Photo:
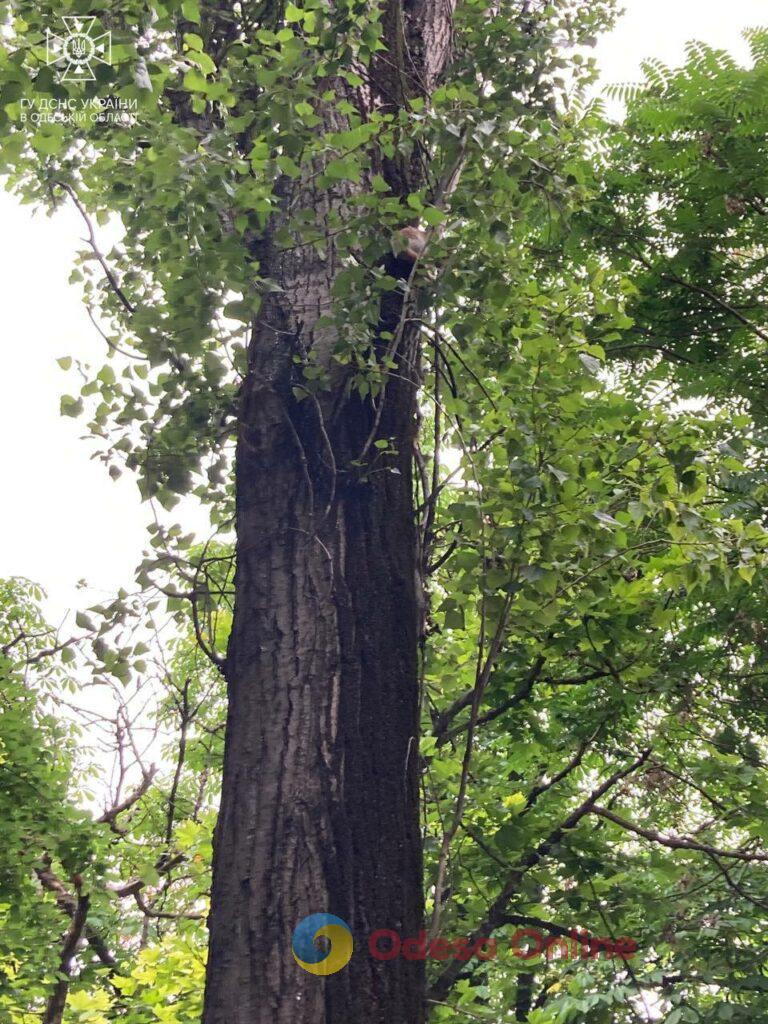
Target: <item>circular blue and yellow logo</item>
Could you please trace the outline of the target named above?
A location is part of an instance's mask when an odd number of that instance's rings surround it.
[[[309,916],[300,921],[293,934],[292,943],[293,956],[301,968],[317,976],[326,976],[336,973],[347,965],[353,953],[353,939],[348,925],[340,918],[328,913],[317,913]],[[316,940],[323,937],[329,940],[330,948],[320,949],[316,944]]]

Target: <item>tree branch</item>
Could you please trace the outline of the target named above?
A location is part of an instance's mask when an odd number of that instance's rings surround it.
[[[509,595],[505,602],[485,660],[477,675],[473,698],[457,798],[453,817],[450,825],[443,835],[434,890],[434,908],[429,930],[430,937],[434,938],[439,933],[440,917],[450,848],[462,821],[469,777],[469,773],[473,751],[474,733],[481,700],[500,650],[513,597]]]
[[[35,869],[35,873],[43,888],[54,895],[58,908],[72,919],[75,915],[77,910],[77,898],[67,890],[52,870],[50,864],[50,858],[46,856],[43,861],[44,867]],[[100,935],[92,927],[85,925],[85,937],[94,953],[102,964],[112,969],[117,968],[117,962]]]
[[[463,710],[471,704],[475,691],[475,687],[466,691],[447,708],[435,718],[433,731],[439,742],[443,743],[458,733],[464,731],[465,725],[449,732],[448,728],[452,720]],[[534,684],[541,674],[545,660],[544,656],[539,656],[527,674],[523,682],[516,692],[506,703],[505,711],[515,706],[529,696]],[[480,724],[487,717],[482,715],[476,723]]]
[[[768,862],[768,854],[762,853],[751,854],[745,851],[737,850],[724,850],[684,837],[665,836],[656,831],[639,826],[622,818],[605,808],[598,806],[593,806],[589,811],[610,821],[627,831],[631,832],[659,845],[672,849],[690,850],[704,853],[714,858],[728,858],[748,862]]]
[[[124,883],[110,884],[107,887],[110,892],[120,898],[134,896],[144,888],[146,884],[141,878],[136,878]],[[155,864],[155,870],[160,874],[166,874],[175,867],[184,862],[186,858],[184,854],[177,854],[169,858],[161,857]]]
[[[582,819],[592,811],[600,798],[621,781],[633,773],[646,762],[651,753],[651,747],[644,751],[629,765],[613,774],[598,787],[556,828],[538,846],[523,857],[519,865],[511,871],[502,890],[489,908],[484,919],[473,932],[471,939],[472,943],[489,936],[505,922],[508,903],[518,890],[525,874],[543,860],[554,846],[558,844],[567,832],[577,826]],[[451,961],[436,979],[429,993],[430,997],[443,1000],[467,965],[459,961]]]
[[[85,223],[88,234],[88,242],[94,255],[102,268],[113,291],[127,312],[132,315],[135,310],[134,306],[127,298],[109,265],[98,247],[92,222],[88,214],[73,188],[65,182],[60,181],[55,183],[69,195]]]
[[[591,744],[598,736],[605,723],[601,723],[598,727],[590,736],[583,740],[574,756],[562,770],[554,775],[548,782],[534,786],[528,795],[525,808],[521,811],[521,816],[531,809],[542,795],[565,778],[580,765],[587,750]]]
[[[68,994],[72,969],[72,962],[85,928],[89,904],[89,895],[78,895],[75,908],[70,927],[65,937],[60,957],[58,972],[58,978],[43,1015],[42,1024],[61,1024]]]
[[[149,789],[157,772],[157,766],[151,765],[148,770],[142,773],[142,780],[136,788],[122,800],[109,809],[104,811],[102,815],[96,819],[96,823],[114,826],[117,816],[135,805]]]

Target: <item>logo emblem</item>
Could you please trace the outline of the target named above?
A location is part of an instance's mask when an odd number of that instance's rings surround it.
[[[293,933],[292,950],[294,958],[301,968],[317,976],[326,976],[336,973],[346,966],[352,956],[353,948],[353,939],[348,925],[340,918],[328,913],[316,913],[301,920]],[[322,949],[315,943],[322,938],[327,939],[330,944],[329,948]]]
[[[81,82],[95,80],[92,64],[111,64],[111,32],[93,33],[96,17],[63,16],[62,20],[67,31],[66,36],[61,36],[46,29],[46,64],[60,66],[59,81],[68,81]]]

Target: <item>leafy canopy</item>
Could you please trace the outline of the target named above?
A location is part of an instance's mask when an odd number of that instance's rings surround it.
[[[337,276],[327,325],[335,340],[330,368],[308,358],[296,368],[299,395],[321,394],[339,366],[362,397],[379,394],[389,368],[370,356],[370,326],[388,281],[379,260],[405,210],[373,167],[382,154],[422,152],[435,182],[461,158],[462,174],[448,205],[437,205],[432,187],[406,197],[406,214],[436,230],[420,280],[424,375],[416,502],[431,601],[424,657],[423,792],[428,905],[432,926],[448,936],[493,931],[503,947],[519,926],[634,938],[640,951],[632,962],[499,959],[454,973],[452,964],[429,964],[434,1020],[510,1017],[536,1024],[636,1021],[659,1009],[668,1021],[746,1021],[765,1011],[766,704],[764,395],[765,34],[752,35],[754,66],[743,70],[722,54],[694,46],[679,72],[650,64],[623,126],[608,125],[578,92],[591,67],[569,48],[605,26],[611,5],[562,3],[496,10],[469,1],[458,8],[454,62],[431,102],[363,117],[349,99],[381,51],[379,13],[368,4],[319,2],[243,11],[185,2],[109,7],[114,61],[83,86],[59,82],[44,58],[44,32],[61,7],[16,4],[0,61],[1,166],[15,192],[34,204],[78,203],[90,238],[75,274],[108,348],[104,367],[61,363],[80,380],[61,412],[84,418],[113,474],[135,470],[143,495],[165,509],[189,494],[208,504],[220,541],[205,545],[158,512],[135,594],[122,593],[79,619],[77,643],[56,650],[27,585],[11,581],[2,589],[4,712],[0,722],[0,806],[11,825],[0,859],[0,1005],[12,1024],[38,1019],[57,966],[52,944],[67,922],[60,891],[93,893],[86,947],[72,982],[67,1011],[72,1021],[183,1024],[199,1014],[212,816],[220,770],[224,693],[204,652],[222,654],[231,610],[231,442],[249,324],[275,282],[259,275],[258,246],[286,184],[308,172],[351,197],[344,217],[298,203],[276,244],[325,248],[332,234],[350,255]],[[83,696],[86,678],[109,694],[110,753],[120,767],[103,814],[83,796],[72,728],[62,695]],[[108,94],[138,104],[133,125],[41,123],[21,117],[31,101],[101,98]],[[136,740],[148,723],[159,728],[161,770],[154,772]],[[98,235],[113,217],[122,239],[102,254]],[[318,103],[339,114],[335,131],[319,131]]]

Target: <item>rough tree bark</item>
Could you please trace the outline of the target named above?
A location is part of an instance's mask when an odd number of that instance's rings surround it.
[[[221,808],[216,834],[204,1024],[419,1024],[424,1018],[424,965],[399,958],[383,964],[367,955],[367,936],[378,927],[416,936],[423,923],[422,866],[418,806],[418,648],[421,598],[412,492],[411,461],[416,422],[418,347],[413,331],[401,323],[402,293],[392,293],[382,306],[380,328],[399,335],[396,372],[389,381],[380,420],[371,402],[346,396],[342,379],[319,399],[295,400],[295,355],[327,350],[333,339],[314,322],[331,307],[331,289],[342,259],[329,232],[325,259],[311,246],[282,250],[274,239],[297,206],[313,206],[320,222],[331,209],[343,213],[348,196],[317,190],[315,176],[280,182],[282,204],[258,246],[260,273],[279,283],[283,291],[267,295],[252,332],[249,375],[242,391],[236,464],[237,556],[235,615],[226,661],[229,701]],[[448,58],[453,5],[445,0],[388,0],[382,14],[388,48],[364,91],[342,86],[357,107],[393,107],[432,90]],[[353,932],[356,952],[348,966],[326,980],[302,971],[291,955],[291,935],[301,918],[323,910],[344,918]],[[424,159],[386,160],[373,153],[371,170],[383,173],[394,194],[405,195],[423,185]],[[397,453],[377,462],[378,471],[367,475],[353,465],[373,433],[395,440]],[[344,118],[331,107],[318,109],[329,130],[344,128]],[[408,269],[392,256],[389,271],[402,278]]]

